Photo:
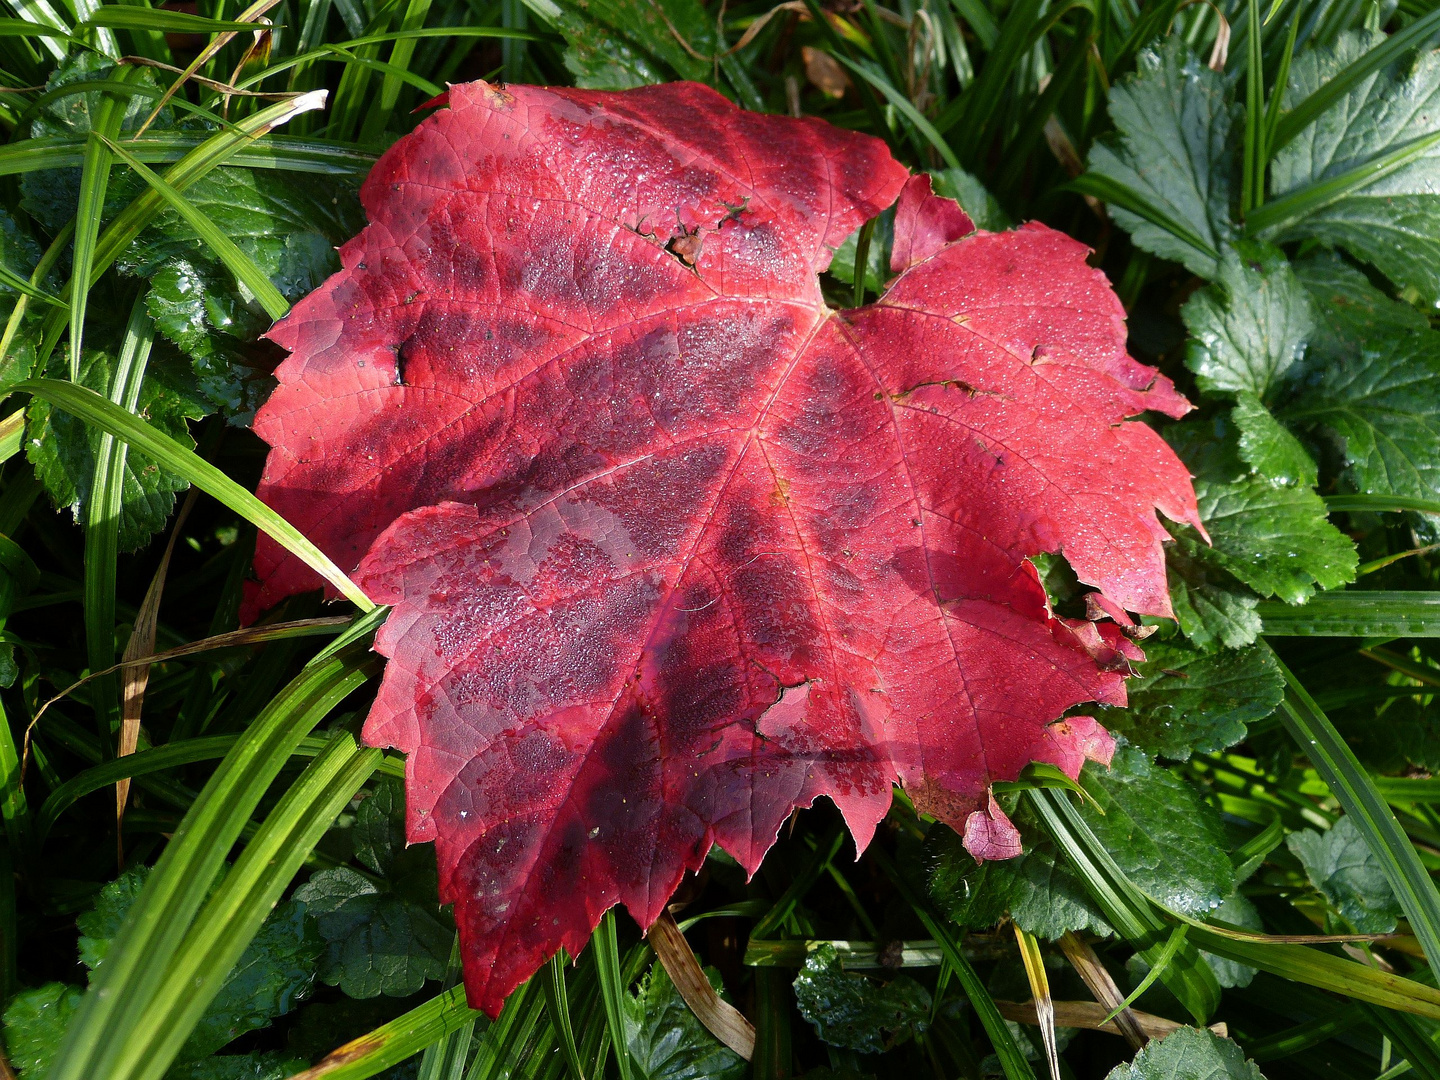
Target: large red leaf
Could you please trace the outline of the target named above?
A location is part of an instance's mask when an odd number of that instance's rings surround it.
[[[896,163],[881,142],[818,122],[743,113],[703,86],[679,84],[620,93],[457,86],[442,110],[383,157],[362,191],[371,224],[342,250],[343,268],[273,332],[291,354],[255,429],[273,446],[261,492],[393,611],[376,644],[390,661],[364,737],[407,752],[409,837],[437,842],[443,898],[457,906],[470,1002],[490,1012],[557,947],[579,951],[604,909],[620,901],[646,927],[715,842],[753,871],[792,809],[829,795],[864,847],[901,781],[921,808],[956,826],[979,857],[1014,855],[1017,836],[986,791],[1037,759],[1073,772],[1113,744],[1090,718],[1055,719],[1080,701],[1122,702],[1128,644],[1115,624],[1053,619],[1029,556],[1060,551],[1112,612],[1169,613],[1157,509],[1198,526],[1189,475],[1151,429],[1126,417],[1189,407],[1165,379],[1126,356],[1122,308],[1082,246],[1038,224],[989,235]],[[826,307],[816,278],[843,237],[898,197],[892,286],[877,305],[844,313]],[[319,581],[266,544],[251,611]]]

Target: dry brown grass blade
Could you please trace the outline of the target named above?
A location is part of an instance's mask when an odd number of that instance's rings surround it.
[[[721,999],[711,985],[673,916],[666,910],[648,930],[648,940],[677,990],[696,1016],[712,1034],[747,1061],[753,1058],[756,1030],[739,1011]]]
[[[238,96],[281,100],[300,96],[300,91],[253,91],[240,89],[232,84],[198,75],[193,73],[189,78],[199,85],[228,96]],[[149,58],[135,55],[128,55],[122,58],[122,62],[133,65],[150,67],[179,75],[184,75],[184,69],[173,65]]]
[[[160,603],[176,541],[196,500],[197,490],[192,487],[177,516],[162,557],[139,609],[121,661],[122,716],[116,757],[121,757],[134,753],[137,747],[143,701],[152,663],[144,659],[154,652]],[[128,777],[116,782],[116,850],[118,871],[124,871],[123,823],[131,782]]]
[[[1060,1001],[1052,1003],[1055,1023],[1061,1027],[1090,1029],[1121,1036],[1122,1032],[1116,1021],[1103,1022],[1109,1010],[1095,1002]],[[1160,1039],[1186,1025],[1144,1012],[1132,1011],[1146,1039]],[[1039,1024],[1035,1001],[1021,1003],[1002,1001],[995,1001],[997,1009],[1005,1019],[1031,1025]],[[1222,1037],[1228,1037],[1227,1024],[1220,1022],[1209,1026],[1209,1030]]]
[[[139,139],[158,116],[168,102],[193,75],[241,31],[227,31],[219,34],[202,50],[165,92],[150,114],[133,135],[132,139]],[[281,1],[279,0],[257,0],[232,20],[238,22],[251,22],[257,20]],[[257,25],[257,30],[269,29],[267,25]]]
[[[1022,960],[1032,992],[1032,1003],[1035,1007],[1036,1021],[1041,1029],[1042,1040],[1052,1080],[1061,1080],[1055,1031],[1056,1017],[1048,983],[1048,979],[1038,941],[1034,936],[1015,924],[1014,929]]]
[[[1072,931],[1067,931],[1058,944],[1095,997],[1100,1009],[1099,1016],[1103,1018],[1124,1003],[1125,997],[1092,948]],[[1140,1022],[1136,1011],[1128,1007],[1121,1010],[1112,1023],[1116,1033],[1123,1035],[1137,1051],[1144,1046],[1149,1036]]]
[[[143,664],[147,666],[162,662],[226,648],[258,644],[289,636],[297,629],[338,627],[349,624],[352,620],[346,616],[298,620],[251,627],[225,633],[130,660],[123,660],[119,663],[84,676],[44,702],[27,726],[23,739],[21,759],[21,782],[23,782],[28,763],[30,742],[34,728],[49,708],[95,678],[118,671],[127,666]]]

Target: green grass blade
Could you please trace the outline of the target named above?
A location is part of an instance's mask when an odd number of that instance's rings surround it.
[[[69,300],[70,353],[69,370],[71,381],[78,379],[83,343],[83,331],[96,245],[103,217],[111,163],[109,140],[118,134],[124,111],[123,104],[113,94],[102,94],[92,128],[87,137],[81,176],[72,254],[72,276]],[[112,76],[117,82],[126,79],[134,70],[121,68]]]
[[[1209,258],[1218,260],[1220,255],[1212,245],[1181,222],[1153,206],[1151,202],[1125,185],[1096,173],[1086,172],[1069,183],[1069,189],[1095,197],[1126,210],[1163,229]]]
[[[310,664],[268,704],[221,762],[173,835],[109,949],[106,961],[93,975],[89,989],[69,1027],[46,1080],[91,1080],[98,1075],[120,1080],[111,1070],[165,981],[167,973],[228,854],[269,787],[299,743],[340,702],[373,675],[379,665],[361,645],[344,654]]]
[[[843,826],[836,824],[820,840],[815,850],[795,875],[790,884],[771,908],[753,927],[750,934],[751,938],[762,939],[772,936],[787,919],[797,904],[829,866],[843,844],[846,834]]]
[[[359,747],[351,734],[343,731],[332,738],[324,751],[307,766],[249,842],[195,921],[153,1001],[127,1034],[124,1050],[105,1074],[115,1080],[160,1080],[234,966],[316,843],[373,772],[380,759],[379,750]]]
[[[1110,1023],[1122,1012],[1129,1008],[1163,975],[1185,942],[1189,927],[1185,923],[1175,927],[1158,957],[1154,965],[1130,994],[1105,1017],[1102,1023]]]
[[[336,1049],[314,1067],[292,1076],[292,1080],[365,1080],[406,1060],[449,1034],[475,1022],[481,1014],[467,1006],[463,986],[456,986],[382,1026]]]
[[[199,237],[257,300],[273,320],[281,319],[290,309],[289,303],[258,266],[211,220],[180,193],[146,165],[127,152],[122,146],[106,139],[109,149],[135,171],[179,213]]]
[[[1284,146],[1321,115],[1341,100],[1360,82],[1374,72],[1388,65],[1425,41],[1440,29],[1440,8],[1436,8],[1406,27],[1387,37],[1378,45],[1281,116],[1276,126],[1274,142],[1270,149],[1272,154]]]
[[[1440,892],[1384,799],[1346,743],[1290,670],[1276,658],[1287,683],[1287,694],[1282,704],[1281,721],[1328,785],[1377,858],[1433,971],[1440,972]]]
[[[886,79],[873,72],[869,68],[842,55],[834,58],[880,92],[887,100],[943,159],[950,168],[960,168],[959,160],[947,141],[928,119],[922,115],[906,97]]]
[[[248,121],[239,121],[233,129],[243,139],[227,159],[234,165],[328,175],[363,177],[374,165],[377,155],[352,146],[280,135],[270,135],[262,141],[252,141],[246,131]],[[35,171],[78,167],[83,163],[85,140],[70,136],[45,136],[15,141],[0,148],[0,175],[12,175]],[[166,164],[180,161],[208,142],[212,136],[173,131],[152,133],[140,139],[126,139],[125,146],[137,159],[152,164]]]
[[[628,989],[622,980],[614,910],[605,911],[592,936],[590,947],[594,954],[594,960],[612,1046],[615,1052],[617,1067],[621,1080],[632,1080],[632,1064],[625,1032],[624,996]]]
[[[67,50],[48,31],[59,30],[65,38],[71,37],[71,28],[48,0],[10,0],[10,5],[22,21],[33,24],[39,31],[40,43],[55,60],[64,59]]]
[[[84,614],[89,670],[101,673],[115,664],[115,602],[119,528],[123,505],[123,488],[128,446],[110,433],[102,433],[97,449],[85,534],[85,581]],[[154,329],[142,294],[134,302],[115,366],[108,405],[130,416],[135,413],[154,338]],[[110,753],[119,705],[118,682],[114,674],[99,675],[92,690],[101,745]]]
[[[965,957],[959,941],[951,931],[950,925],[933,911],[927,902],[905,879],[888,855],[877,846],[872,846],[867,855],[876,860],[927,930],[940,946],[951,969],[959,981],[989,1038],[1008,1080],[1035,1080],[1035,1075],[980,977]]]
[[[231,158],[246,145],[260,138],[276,127],[305,112],[324,107],[325,91],[316,91],[262,110],[238,122],[234,128],[212,135],[165,172],[164,179],[177,191],[181,191]],[[166,203],[162,195],[151,189],[138,197],[116,215],[96,241],[89,279],[91,285],[139,235]],[[64,328],[63,311],[49,317],[42,331],[42,343],[37,352],[44,361]],[[72,280],[80,280],[81,276],[72,271]]]
[[[570,1003],[566,986],[565,963],[563,951],[550,959],[540,976],[544,989],[551,1022],[558,1034],[569,1072],[573,1080],[585,1080],[585,1074],[571,1024]]]
[[[19,756],[8,717],[0,703],[0,817],[3,821],[5,839],[14,854],[23,855],[30,846],[31,819],[26,796],[20,781],[21,773]]]
[[[1420,498],[1391,495],[1356,494],[1329,496],[1325,497],[1326,508],[1332,512],[1346,511],[1375,513],[1411,511],[1440,515],[1440,501]]]
[[[426,1047],[419,1068],[417,1080],[462,1080],[469,1055],[476,1021],[472,1019],[455,1030],[445,1033],[440,1039]],[[462,978],[462,963],[458,932],[453,943],[444,984],[445,990],[450,991]]]
[[[1412,1067],[1422,1080],[1440,1080],[1440,1051],[1414,1017],[1369,1005],[1361,1005],[1362,1010],[1375,1028],[1391,1041],[1395,1049]]]
[[[1251,212],[1246,218],[1246,231],[1252,235],[1273,232],[1329,205],[1352,192],[1366,187],[1418,159],[1440,143],[1440,131],[1414,139],[1393,150],[1344,173],[1304,185]]]
[[[1243,144],[1241,215],[1246,216],[1263,201],[1265,172],[1267,161],[1263,144],[1263,63],[1258,0],[1247,0],[1248,25],[1247,30],[1246,104]]]
[[[253,31],[270,26],[268,19],[252,22],[235,22],[212,19],[177,11],[126,6],[110,4],[100,7],[82,23],[80,27],[104,27],[116,29],[153,31],[183,34],[207,34],[228,31]]]
[[[1136,888],[1094,835],[1062,791],[1042,788],[1026,792],[1044,827],[1056,841],[1112,926],[1133,945],[1151,969],[1160,968],[1160,978],[1199,1023],[1204,1023],[1220,1004],[1220,989],[1213,973],[1189,940],[1176,945],[1177,953],[1163,966],[1160,961],[1174,929],[1152,901]]]
[[[1440,592],[1349,590],[1316,594],[1305,605],[1295,606],[1275,601],[1262,601],[1257,608],[1263,623],[1263,633],[1270,636],[1391,637],[1440,637]]]
[[[377,106],[368,116],[361,142],[372,142],[382,134],[398,102],[404,82],[398,74],[386,74],[382,82]],[[392,47],[388,62],[398,72],[409,72],[418,39],[411,37],[398,37]],[[401,31],[423,28],[431,7],[431,0],[408,0],[406,11],[401,23]]]
[[[362,611],[373,611],[376,605],[322,552],[271,508],[195,453],[87,388],[51,379],[25,381],[15,386],[14,391],[32,394],[129,444],[166,468],[177,473],[271,536],[295,557],[305,562]]]

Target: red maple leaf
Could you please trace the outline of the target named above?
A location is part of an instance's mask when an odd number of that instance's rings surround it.
[[[894,161],[880,141],[810,120],[748,114],[694,83],[608,93],[475,84],[451,89],[448,105],[384,155],[361,192],[371,224],[342,250],[343,268],[272,333],[291,353],[255,429],[273,446],[260,492],[393,611],[375,645],[390,660],[364,738],[407,752],[409,838],[436,842],[443,900],[456,904],[470,1002],[490,1013],[559,946],[577,954],[605,909],[619,902],[645,927],[716,842],[753,872],[791,810],[830,796],[863,849],[901,781],[919,808],[962,830],[978,857],[1013,856],[1019,840],[987,789],[1038,759],[1076,773],[1086,756],[1107,759],[1113,741],[1091,718],[1055,719],[1080,701],[1124,702],[1125,655],[1137,655],[1116,624],[1053,618],[1030,556],[1059,551],[1115,612],[1169,613],[1157,510],[1199,526],[1188,473],[1150,428],[1126,418],[1150,408],[1178,416],[1189,407],[1168,381],[1126,355],[1123,309],[1082,245],[1038,224],[990,235]],[[817,278],[844,237],[897,198],[892,285],[876,305],[838,313],[825,305]],[[268,543],[260,550],[251,611],[319,581]]]

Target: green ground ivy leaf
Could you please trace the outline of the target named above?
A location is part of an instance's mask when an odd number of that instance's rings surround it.
[[[21,206],[52,235],[75,216],[79,195],[81,172],[80,167],[57,170],[27,171],[20,176]],[[99,90],[57,96],[42,107],[30,125],[30,135],[35,138],[53,135],[83,135],[91,130],[91,117],[98,110],[103,96]],[[55,66],[46,83],[46,92],[58,90],[73,82],[107,80],[114,70],[114,62],[97,52],[76,48]],[[146,189],[144,181],[124,167],[112,168],[105,200],[106,219]],[[133,131],[149,115],[158,97],[137,95],[128,98],[121,123],[121,131]],[[129,74],[133,85],[159,92],[157,81],[149,70],[142,68]],[[175,119],[168,105],[157,119],[157,131],[170,128]]]
[[[825,942],[812,950],[794,984],[796,1006],[803,1017],[812,1024],[821,1040],[831,1045],[867,1053],[879,1053],[927,1031],[932,995],[912,979],[902,974],[885,985],[843,969],[833,946]]]
[[[1262,479],[1247,479],[1231,482],[1196,479],[1195,488],[1201,515],[1214,546],[1203,550],[1204,559],[1223,568],[1263,596],[1277,596],[1292,604],[1305,602],[1318,588],[1331,589],[1353,581],[1358,561],[1354,544],[1330,522],[1323,502],[1312,490],[1274,485]]]
[[[1236,890],[1235,872],[1227,854],[1228,841],[1218,813],[1193,787],[1168,770],[1152,763],[1138,747],[1120,745],[1109,769],[1088,762],[1080,780],[1099,806],[1084,802],[1079,809],[1091,829],[1132,881],[1145,893],[1169,909],[1195,916],[1209,916]]]
[[[697,0],[529,0],[529,7],[555,26],[568,42],[563,62],[574,75],[577,87],[616,90],[667,81],[675,77],[705,82],[712,74],[712,65],[706,58],[721,52],[714,19]]]
[[[273,347],[253,344],[272,324],[269,315],[198,238],[181,216],[168,206],[120,259],[121,271],[152,282],[146,303],[158,329],[193,360],[200,389],[216,408],[238,423],[245,423],[272,386],[267,372],[274,359]],[[291,302],[307,294],[340,267],[336,247],[364,225],[355,190],[347,184],[314,176],[300,176],[277,170],[226,168],[212,173],[187,189],[185,198],[220,227]]]
[[[16,994],[3,1014],[3,1033],[7,1060],[23,1080],[42,1080],[62,1041],[68,1021],[78,1008],[83,995],[83,989],[66,983],[52,982],[37,988],[24,990]]]
[[[1192,535],[1178,535],[1173,543],[1167,545],[1167,571],[1172,607],[1181,630],[1194,645],[1206,650],[1222,647],[1239,648],[1254,643],[1262,628],[1262,622],[1257,612],[1259,597],[1225,570],[1208,561],[1209,548]]]
[[[28,280],[41,256],[39,245],[18,226],[13,216],[4,209],[0,209],[0,263],[20,278]],[[24,324],[0,359],[0,394],[32,374],[36,360],[34,344],[37,335]],[[18,292],[0,281],[0,326],[4,325],[13,311]],[[41,282],[40,286],[53,292],[59,284],[51,274],[51,281]],[[26,306],[31,313],[46,306],[31,299]]]
[[[1148,751],[1176,760],[1185,761],[1193,754],[1223,750],[1246,738],[1247,724],[1270,715],[1283,699],[1284,682],[1271,652],[1263,648],[1206,652],[1180,639],[1158,642],[1152,638],[1144,643],[1146,662],[1135,665],[1138,674],[1127,682],[1128,708],[1107,710],[1102,719],[1106,728]]]
[[[311,990],[324,946],[303,903],[291,901],[279,905],[267,918],[195,1028],[181,1052],[181,1060],[203,1058],[247,1032],[264,1028],[275,1018],[290,1013]]]
[[[1292,833],[1286,839],[1287,847],[1300,860],[1312,884],[1358,933],[1388,933],[1394,930],[1399,916],[1403,914],[1378,858],[1359,830],[1348,817],[1343,817],[1325,833],[1309,829]]]
[[[1276,484],[1255,475],[1240,457],[1238,433],[1227,415],[1218,415],[1209,420],[1168,425],[1164,435],[1194,475],[1197,504],[1213,544],[1207,546],[1196,539],[1186,547],[1183,555],[1222,569],[1263,596],[1278,596],[1290,603],[1304,602],[1318,588],[1333,588],[1353,580],[1358,561],[1354,544],[1329,521],[1323,501],[1310,489]],[[1194,536],[1185,530],[1175,530],[1179,536]]]
[[[1408,69],[1392,66],[1369,75],[1279,151],[1271,165],[1272,193],[1277,196],[1363,169],[1417,139],[1440,131],[1440,55],[1422,49]],[[1277,231],[1276,240],[1316,239],[1342,247],[1375,266],[1402,288],[1412,288],[1426,304],[1440,303],[1440,145],[1431,146],[1414,160],[1308,213]],[[1293,107],[1373,47],[1384,35],[1355,31],[1341,35],[1333,48],[1303,52],[1294,60],[1283,108]]]
[[[640,983],[635,994],[625,996],[626,1040],[635,1074],[643,1080],[741,1080],[750,1073],[746,1061],[722,1043],[706,1029],[676,990],[662,964],[655,963]],[[722,988],[719,973],[708,967],[704,972],[718,994]]]
[[[453,941],[453,929],[445,926],[431,906],[391,891],[387,884],[379,884],[350,868],[342,866],[317,872],[295,895],[315,917],[326,948],[320,964],[320,976],[327,985],[335,985],[352,998],[369,998],[382,994],[400,998],[417,992],[426,981],[444,977]]]
[[[100,890],[91,909],[78,916],[76,922],[81,935],[78,943],[79,959],[91,971],[96,970],[103,962],[112,940],[118,933],[131,906],[143,887],[150,871],[144,866],[128,870]]]
[[[26,455],[58,508],[69,508],[78,522],[85,522],[101,432],[36,397],[27,408]],[[127,454],[123,480],[123,499],[118,542],[122,551],[136,550],[164,526],[174,505],[176,492],[186,490],[188,482],[133,450]],[[189,367],[157,350],[151,357],[138,402],[138,415],[187,448],[195,445],[186,421],[204,416],[211,410],[200,396]],[[81,361],[79,382],[108,397],[114,366],[114,356],[102,350],[86,350]],[[58,349],[50,364],[50,374],[62,378],[68,370],[67,359]]]
[[[1355,270],[1332,257],[1300,261],[1296,272],[1315,298],[1322,324],[1306,360],[1307,375],[1277,412],[1287,422],[1316,431],[1334,442],[1343,458],[1346,483],[1359,492],[1426,498],[1440,498],[1440,333],[1430,329],[1424,316],[1408,305],[1389,299]]]
[[[992,231],[1002,231],[1012,228],[1014,223],[993,195],[976,176],[964,169],[954,167],[930,171],[933,192],[937,195],[953,199],[964,209],[977,228]]]
[[[1298,280],[1283,253],[1264,244],[1246,243],[1224,249],[1215,282],[1191,296],[1181,313],[1191,335],[1186,354],[1186,365],[1193,371],[1202,390],[1213,393],[1248,393],[1264,400],[1304,352],[1307,339],[1315,325],[1309,296]]]
[[[1039,937],[1054,941],[1069,930],[1093,932],[1106,937],[1113,932],[1066,860],[1057,852],[1054,843],[1030,828],[1023,810],[1015,819],[1023,830],[1024,852],[1015,859],[978,863],[965,851],[960,837],[948,827],[934,824],[927,834],[924,850],[929,894],[940,909],[956,924],[969,929],[985,929],[995,925],[1007,914],[1023,929]]]
[[[1218,252],[1234,235],[1230,209],[1236,164],[1229,132],[1238,112],[1229,98],[1224,77],[1208,69],[1178,35],[1173,35],[1158,50],[1144,49],[1137,59],[1137,75],[1117,82],[1110,92],[1109,111],[1118,131],[1114,141],[1097,143],[1090,152],[1089,171],[1124,186],[1191,232],[1202,244],[1191,243],[1121,207],[1110,205],[1110,212],[1139,248],[1181,263],[1204,278],[1215,276]]]
[[[1265,1080],[1254,1063],[1246,1059],[1243,1049],[1235,1042],[1220,1037],[1205,1029],[1182,1027],[1163,1039],[1151,1042],[1139,1052],[1132,1063],[1118,1066],[1109,1073],[1106,1080]]]
[[[311,990],[323,945],[303,904],[292,900],[278,906],[267,918],[196,1025],[178,1058],[183,1062],[206,1057],[246,1033],[267,1027],[273,1019],[291,1012]],[[109,948],[148,878],[150,867],[131,868],[98,892],[93,908],[76,918],[81,935],[78,945],[81,962],[93,971],[103,963]]]
[[[1231,418],[1237,430],[1239,455],[1256,473],[1275,484],[1312,488],[1318,483],[1318,471],[1315,461],[1303,444],[1252,394],[1241,392],[1236,395],[1236,402],[1231,411]]]

